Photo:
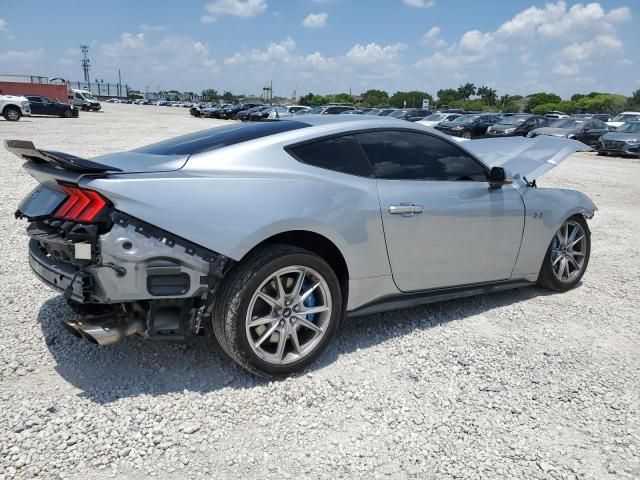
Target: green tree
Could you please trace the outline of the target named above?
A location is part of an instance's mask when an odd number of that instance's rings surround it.
[[[633,92],[632,96],[627,99],[626,109],[633,110],[640,110],[640,89],[639,89],[634,92]]]
[[[389,96],[387,92],[382,90],[370,89],[362,94],[363,100],[363,104],[369,107],[375,107],[383,105],[388,104],[389,100]]]
[[[334,103],[344,103],[353,104],[354,100],[353,96],[347,93],[340,93],[336,95],[335,95],[333,99]]]
[[[496,104],[498,98],[496,90],[486,86],[483,86],[478,88],[476,92],[486,104],[492,106]]]
[[[434,103],[433,98],[430,94],[426,92],[416,91],[411,91],[407,92],[396,92],[393,96],[389,98],[389,103],[393,106],[398,108],[402,108],[406,106],[408,108],[418,108],[422,107],[423,99],[428,99],[431,105],[435,104]]]
[[[466,83],[458,87],[457,91],[458,93],[459,98],[467,100],[472,96],[476,95],[476,88],[474,84],[470,83]]]
[[[561,102],[562,100],[558,95],[544,92],[539,92],[541,93],[536,93],[529,96],[525,109],[525,112],[532,113],[538,105],[557,103]]]
[[[575,113],[576,107],[575,102],[569,101],[560,101],[556,102],[553,102],[541,104],[537,106],[530,112],[537,115],[544,115],[551,111],[560,111],[569,114]]]
[[[574,102],[576,110],[586,113],[618,113],[624,110],[627,103],[626,97],[615,94],[597,93],[593,93],[583,97]]]
[[[453,105],[457,100],[461,100],[457,91],[457,90],[448,88],[450,89],[444,89],[438,90],[437,95],[438,99],[437,104],[440,107]]]
[[[235,99],[235,97],[232,92],[226,91],[225,91],[223,95],[223,98],[225,102],[230,103],[234,101]]]
[[[206,101],[212,101],[218,98],[219,96],[218,91],[214,89],[207,89],[203,90],[201,95],[203,96]]]

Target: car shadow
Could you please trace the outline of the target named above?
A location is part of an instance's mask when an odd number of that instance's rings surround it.
[[[195,337],[180,341],[157,340],[151,341],[131,336],[112,346],[98,346],[72,336],[63,326],[61,321],[77,317],[60,295],[45,302],[40,309],[38,319],[44,338],[56,364],[55,370],[77,390],[77,394],[97,403],[108,403],[122,398],[143,395],[159,395],[187,390],[205,393],[225,388],[244,389],[267,384],[270,380],[256,377],[247,373],[225,355],[210,337]],[[501,307],[552,293],[534,286],[515,290],[483,295],[360,317],[346,319],[333,342],[320,358],[301,375],[322,369],[333,363],[341,355],[368,348],[396,337],[407,335],[418,330],[425,330]]]

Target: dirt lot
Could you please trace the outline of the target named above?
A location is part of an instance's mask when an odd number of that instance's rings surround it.
[[[593,235],[591,263],[581,285],[565,295],[531,288],[376,315],[348,322],[331,348],[308,373],[277,383],[250,378],[202,338],[186,343],[145,342],[134,337],[112,347],[96,347],[68,335],[60,321],[73,316],[62,297],[39,283],[28,269],[25,224],[12,218],[19,201],[34,185],[17,158],[1,150],[0,165],[0,479],[55,478],[73,479],[104,478],[436,478],[591,479],[640,478],[640,283],[640,160],[576,155],[539,180],[539,185],[578,189],[589,195],[600,208],[590,225]],[[106,104],[102,113],[81,113],[80,119],[26,118],[14,124],[0,119],[0,138],[31,139],[39,146],[87,157],[130,148],[222,123],[190,117],[185,108]]]

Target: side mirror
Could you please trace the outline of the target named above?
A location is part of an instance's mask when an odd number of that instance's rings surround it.
[[[490,173],[489,184],[491,188],[501,188],[503,185],[512,183],[512,180],[506,178],[506,170],[502,167],[492,167]]]

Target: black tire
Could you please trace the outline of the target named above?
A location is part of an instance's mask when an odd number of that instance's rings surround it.
[[[471,133],[467,131],[462,134],[462,138],[467,139],[472,139],[472,137]]]
[[[216,302],[213,310],[212,322],[215,338],[228,356],[249,372],[260,376],[277,377],[287,376],[303,369],[317,359],[334,337],[343,315],[343,302],[339,280],[334,272],[324,259],[309,251],[289,245],[273,244],[258,249],[237,265],[226,275],[216,294]],[[247,311],[253,294],[263,282],[280,269],[294,265],[310,267],[321,275],[327,283],[332,298],[330,320],[323,336],[317,346],[304,357],[293,363],[278,365],[264,361],[251,349],[245,326]]]
[[[82,111],[89,111],[89,109],[86,105],[82,105],[81,107]]]
[[[597,155],[602,156],[606,156],[609,154],[605,151],[599,151],[598,150]]]
[[[11,106],[8,106],[4,109],[3,114],[4,118],[8,121],[17,121],[21,118],[22,114],[19,108],[9,105]]]
[[[72,110],[69,109],[64,111],[63,116],[65,118],[70,118],[74,115],[73,114]]]
[[[553,271],[552,262],[552,240],[549,245],[541,268],[537,282],[539,286],[555,291],[563,292],[574,288],[580,281],[587,269],[590,257],[591,241],[591,234],[586,219],[581,215],[576,215],[566,220],[569,221],[574,221],[580,224],[585,233],[585,255],[583,264],[580,272],[573,280],[565,282],[558,279]]]

